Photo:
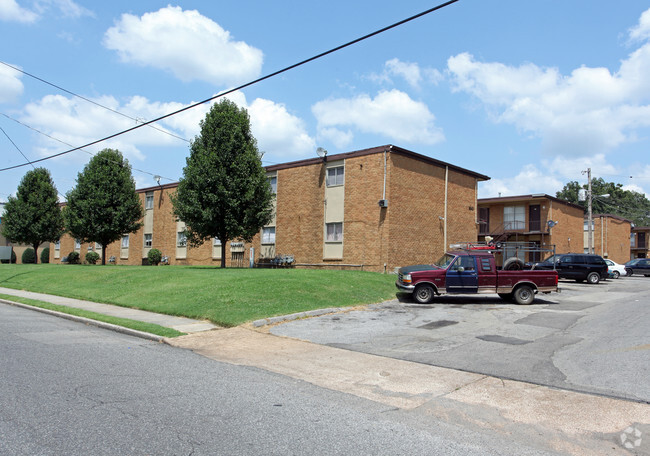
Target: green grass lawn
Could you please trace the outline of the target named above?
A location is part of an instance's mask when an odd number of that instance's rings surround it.
[[[0,287],[20,289],[142,309],[162,313],[200,319],[207,319],[219,325],[228,327],[263,318],[328,307],[345,307],[380,302],[395,296],[394,276],[370,272],[298,269],[225,269],[195,266],[110,266],[88,265],[24,265],[0,264]]]

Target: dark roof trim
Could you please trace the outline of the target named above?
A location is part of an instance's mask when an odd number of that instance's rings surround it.
[[[562,199],[545,194],[532,194],[528,195],[524,195],[504,197],[490,198],[478,198],[478,204],[500,203],[509,202],[518,202],[528,200],[541,200],[546,199],[566,205],[572,207],[580,209],[584,211],[584,208],[581,206]]]
[[[169,189],[178,187],[178,182],[174,182],[172,183],[161,185],[157,185],[149,187],[137,189],[136,190],[137,193],[144,193],[146,192],[160,190],[165,189]]]
[[[490,179],[488,176],[469,170],[441,161],[392,145],[385,145],[376,147],[327,156],[327,161],[332,161],[343,160],[362,156],[382,153],[386,151],[407,157],[440,167],[448,167],[453,170],[461,173],[469,175],[481,181],[486,181]],[[269,166],[265,167],[267,172],[285,169],[312,165],[316,165],[322,163],[322,158],[315,157],[310,159],[302,160]]]

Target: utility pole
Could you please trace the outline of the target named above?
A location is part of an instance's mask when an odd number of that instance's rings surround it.
[[[588,212],[588,253],[593,253],[593,234],[592,223],[593,225],[592,216],[592,191],[591,172],[591,168],[588,168],[586,172],[588,177],[588,188],[587,192]],[[581,174],[585,174],[584,170]]]

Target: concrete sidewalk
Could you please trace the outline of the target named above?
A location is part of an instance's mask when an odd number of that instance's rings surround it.
[[[116,317],[130,319],[155,324],[189,334],[199,332],[215,329],[219,327],[210,322],[162,314],[119,306],[99,303],[39,293],[0,287],[0,294],[15,296],[47,302],[53,304],[76,308],[94,312],[105,315]]]

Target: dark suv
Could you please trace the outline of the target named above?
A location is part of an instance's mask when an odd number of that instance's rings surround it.
[[[572,279],[581,282],[585,280],[592,284],[597,284],[602,279],[607,278],[608,274],[608,266],[601,256],[593,254],[578,254],[571,253],[565,254],[555,255],[544,262],[535,264],[535,268],[540,269],[556,269],[558,273],[559,278]]]

